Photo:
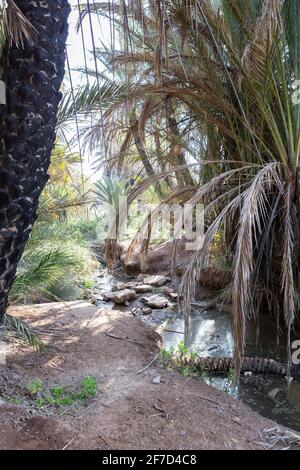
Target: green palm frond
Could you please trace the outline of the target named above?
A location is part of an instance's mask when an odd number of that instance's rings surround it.
[[[213,2],[209,0],[174,0],[170,2],[150,0],[141,15],[139,2],[122,3],[112,1],[112,15],[103,2],[84,14],[96,13],[109,18],[120,38],[117,49],[108,51],[106,47],[93,52],[102,63],[112,64],[123,86],[113,92],[113,97],[103,101],[106,121],[97,120],[86,135],[95,150],[99,145],[99,129],[114,148],[113,158],[119,169],[127,165],[137,169],[138,157],[147,157],[156,174],[144,178],[141,184],[144,188],[161,174],[175,195],[181,188],[185,198],[190,185],[193,189],[191,201],[205,204],[206,232],[204,246],[195,252],[193,261],[183,280],[183,292],[188,334],[190,302],[203,265],[211,261],[211,251],[217,231],[222,233],[220,250],[225,252],[234,267],[232,293],[236,367],[244,350],[246,324],[248,320],[256,321],[262,304],[275,316],[277,311],[289,330],[296,313],[296,301],[300,259],[298,226],[299,212],[300,105],[292,103],[293,83],[299,76],[299,0],[225,0]],[[182,178],[182,159],[189,163],[193,156],[199,168],[196,181]],[[104,199],[105,187],[100,185],[98,194]]]
[[[112,177],[110,176],[106,176],[99,181],[95,183],[94,196],[94,205],[96,206],[106,204],[108,204],[115,208],[120,208],[120,203],[121,197],[124,197],[128,195],[128,183]]]
[[[37,301],[39,297],[43,298],[53,299],[51,293],[51,289],[64,279],[70,271],[71,268],[75,266],[76,262],[72,253],[69,249],[62,245],[58,247],[56,242],[54,249],[46,246],[38,247],[39,246],[30,247],[26,250],[21,260],[18,272],[15,279],[11,292],[11,297],[15,302],[16,298],[20,300],[28,298],[36,297]]]
[[[85,208],[89,201],[89,194],[81,195],[75,190],[65,189],[53,186],[55,187],[49,187],[41,196],[39,205],[38,214],[40,221],[46,221],[50,219],[54,220],[65,221],[72,215],[77,214],[84,208]]]
[[[27,341],[30,346],[39,350],[43,350],[45,347],[44,343],[38,338],[38,336],[27,323],[9,314],[4,314],[3,324],[5,329],[10,330],[14,332],[19,336],[23,338]]]

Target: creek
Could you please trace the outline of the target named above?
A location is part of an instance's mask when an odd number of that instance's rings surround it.
[[[285,378],[265,375],[241,375],[238,385],[234,384],[229,377],[207,373],[200,378],[213,387],[222,390],[246,404],[263,416],[296,430],[300,432],[300,379],[294,380],[288,388]],[[206,301],[193,304],[193,311],[191,316],[190,335],[187,347],[192,351],[196,351],[201,356],[205,357],[210,356],[214,357],[233,356],[233,340],[231,328],[231,318],[230,313],[222,312],[215,308],[205,308]],[[153,310],[151,315],[144,316],[140,319],[153,327],[159,332],[163,340],[163,348],[167,350],[176,349],[178,345],[184,338],[184,321],[182,317],[177,318],[173,311],[166,309]],[[275,326],[270,325],[269,320],[265,319],[266,324],[260,326],[261,335],[258,342],[256,342],[256,333],[253,328],[249,328],[246,344],[246,354],[250,356],[271,357],[277,360],[282,360],[285,355],[285,338],[280,338],[279,347],[276,341],[276,333]],[[111,291],[117,283],[124,280],[124,275],[114,276],[101,272],[96,278],[93,293],[96,305],[106,308],[114,308],[125,311],[130,311],[138,304],[138,300],[133,302],[128,306],[115,305],[112,301],[104,301],[102,295],[103,291]]]

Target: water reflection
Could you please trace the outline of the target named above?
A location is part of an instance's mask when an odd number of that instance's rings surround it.
[[[234,385],[228,377],[206,374],[201,378],[211,386],[228,393],[235,398],[240,400],[262,415],[294,429],[300,431],[300,380],[294,381],[289,389],[284,378],[262,375],[242,376],[238,385]],[[233,340],[231,330],[231,319],[229,314],[223,314],[214,309],[193,315],[191,322],[191,333],[188,345],[190,349],[199,352],[203,357],[212,356],[218,357],[225,356],[231,356],[233,352]],[[250,330],[247,348],[248,355],[257,353],[257,346],[261,356],[281,358],[285,351],[285,343],[278,349],[275,332],[270,327],[265,338],[257,345]],[[164,348],[168,349],[172,348],[176,349],[177,343],[183,339],[184,323],[182,317],[167,323],[163,326],[169,331],[161,331],[164,343]]]

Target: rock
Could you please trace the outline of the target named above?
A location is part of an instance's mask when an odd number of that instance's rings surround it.
[[[108,300],[112,300],[114,303],[118,304],[122,304],[126,301],[134,300],[137,296],[135,290],[125,289],[123,290],[112,292],[107,292],[103,293],[103,297]]]
[[[129,282],[128,282],[124,284],[125,288],[132,289],[136,289],[134,288],[138,285],[136,281],[131,281]]]
[[[151,285],[143,284],[141,285],[136,285],[134,288],[134,289],[138,294],[140,293],[151,292],[153,288]]]
[[[129,282],[122,282],[118,283],[114,286],[111,288],[112,292],[114,292],[127,289],[134,289],[137,284],[137,282],[133,281]]]
[[[144,307],[142,310],[143,314],[146,315],[150,315],[152,313],[152,309],[149,307]]]
[[[280,387],[279,389],[278,387],[273,389],[269,392],[268,393],[268,397],[272,399],[275,399],[279,392],[280,392]]]
[[[178,299],[178,293],[174,292],[170,294],[170,298],[175,301],[176,300]]]
[[[174,290],[170,287],[166,286],[162,286],[161,288],[161,292],[168,296],[171,296],[174,292]]]
[[[143,309],[138,307],[136,307],[132,309],[131,312],[133,316],[137,317],[143,315]]]
[[[122,282],[123,283],[118,283],[114,286],[112,286],[111,291],[113,292],[122,291],[120,290],[125,290],[127,288],[126,284]]]
[[[241,424],[240,419],[239,417],[232,417],[232,421],[237,422],[235,423]]]
[[[137,277],[137,281],[139,282],[143,282],[143,281],[146,276],[145,274],[139,274]]]
[[[126,250],[121,254],[120,259],[123,271],[128,275],[131,276],[135,276],[141,272],[140,255],[138,251],[133,253],[132,252],[130,257],[127,256],[127,254]]]
[[[161,309],[170,305],[169,300],[164,297],[160,295],[152,295],[154,296],[147,297],[143,297],[141,300],[145,303],[147,307],[150,307],[156,309]]]
[[[160,375],[156,376],[152,381],[152,383],[156,384],[160,384],[161,380],[160,379]]]
[[[103,300],[102,301],[96,300],[95,303],[96,307],[99,307],[107,309],[113,309],[115,307],[115,303],[113,301]]]
[[[144,284],[148,284],[154,287],[158,287],[162,286],[171,279],[163,275],[154,275],[152,276],[145,276],[143,280]]]

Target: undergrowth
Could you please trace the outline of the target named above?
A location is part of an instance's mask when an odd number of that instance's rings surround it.
[[[39,222],[35,225],[19,265],[16,278],[10,294],[10,303],[15,304],[40,303],[49,301],[72,300],[81,300],[84,296],[84,289],[91,284],[91,276],[96,267],[96,262],[90,248],[90,240],[93,235],[95,222],[85,222],[81,220],[62,223],[57,221],[47,222]]]
[[[163,366],[169,369],[175,370],[185,377],[194,377],[199,375],[199,372],[196,367],[192,364],[184,364],[182,360],[183,357],[187,357],[191,358],[191,360],[195,359],[198,355],[197,351],[192,351],[185,345],[184,341],[180,341],[177,345],[177,348],[172,347],[169,349],[163,349],[160,351],[160,355]]]
[[[84,403],[87,399],[96,397],[97,391],[97,381],[95,377],[91,376],[85,376],[77,389],[73,390],[67,387],[60,385],[50,388],[46,387],[43,381],[39,377],[28,382],[26,389],[29,396],[33,401],[36,407],[40,408],[52,406],[59,408],[62,406],[71,406],[77,402]]]
[[[199,371],[193,363],[195,359],[199,356],[199,351],[195,350],[191,350],[185,345],[184,341],[179,341],[176,348],[172,347],[169,349],[161,349],[160,356],[163,366],[168,369],[174,370],[178,372],[185,377],[199,377],[205,382],[209,384],[211,383],[212,377],[208,370]],[[229,393],[232,385],[236,383],[236,373],[234,369],[230,369],[225,379],[223,390]],[[190,363],[186,364],[186,359],[190,359]],[[185,358],[185,361],[182,359]]]

